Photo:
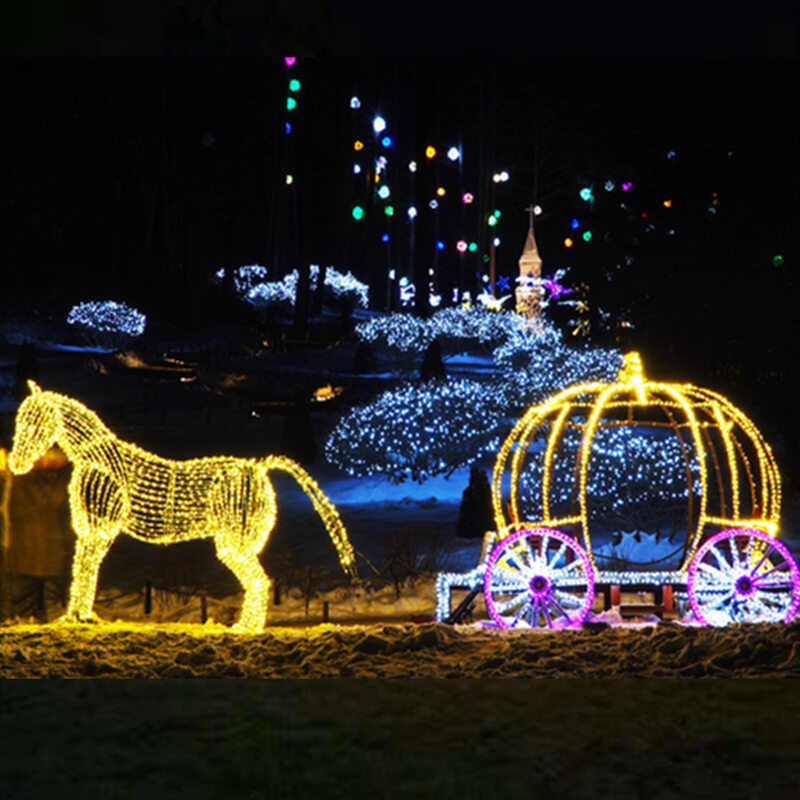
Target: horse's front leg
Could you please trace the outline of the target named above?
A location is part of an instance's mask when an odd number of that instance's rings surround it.
[[[116,531],[111,533],[100,530],[90,530],[78,536],[72,568],[72,577],[69,600],[66,612],[61,619],[68,622],[85,622],[95,619],[93,611],[100,565],[116,535]]]
[[[102,561],[125,521],[129,507],[126,492],[118,480],[105,469],[92,463],[85,465],[76,465],[69,488],[72,523],[77,538],[72,568],[72,579],[68,606],[62,621],[77,622],[94,620],[93,611],[99,571]]]

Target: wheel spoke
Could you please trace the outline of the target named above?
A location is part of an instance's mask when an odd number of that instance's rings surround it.
[[[716,557],[718,562],[720,566],[724,572],[728,572],[731,570],[732,564],[726,560],[722,554],[718,550],[714,544],[710,548],[710,552]]]
[[[528,618],[528,623],[530,627],[538,627],[538,623],[541,603],[539,598],[534,598],[532,604],[530,604],[530,612]]]
[[[551,603],[567,620],[570,625],[574,624],[573,623],[572,619],[567,612],[555,598],[552,596],[549,598]]]
[[[719,577],[717,579],[725,579],[727,576],[727,574],[721,570],[706,562],[697,562],[697,568],[698,574],[702,569],[702,571],[712,573]]]
[[[547,549],[550,545],[550,534],[545,531],[539,540],[539,558],[543,561],[541,562],[547,563]]]
[[[551,559],[547,563],[548,568],[553,568],[557,564],[559,560],[567,549],[567,542],[562,542],[561,546]]]
[[[574,608],[580,608],[583,604],[584,601],[570,593],[559,589],[556,589],[553,593],[552,597],[558,597],[564,605],[570,605]]]
[[[494,574],[501,573],[497,577],[504,577],[505,581],[515,587],[523,588],[527,586],[527,581],[523,574],[495,564],[492,570]]]
[[[553,628],[552,622],[546,603],[542,603],[541,610],[548,628]]]
[[[555,580],[556,576],[563,577],[568,573],[577,568],[584,567],[581,561],[576,560],[567,565],[563,567],[552,570],[552,575]]]
[[[758,580],[754,581],[754,586],[759,590],[766,588],[777,588],[781,587],[791,589],[793,586],[791,575],[788,575],[782,578],[777,578],[770,581],[766,581]]]
[[[530,570],[524,563],[517,552],[513,548],[509,548],[504,554],[504,559],[506,563],[515,568],[520,572],[524,574],[529,574]]]
[[[759,561],[756,565],[751,572],[751,575],[755,575],[755,574],[761,566],[767,559],[770,554],[774,548],[772,544],[770,543],[767,549],[764,553]]]
[[[727,602],[736,594],[732,591],[727,591],[722,597],[718,598],[715,602],[708,605],[708,609],[711,610],[718,609],[720,605]]]
[[[526,602],[519,610],[514,617],[512,624],[511,622],[511,627],[516,627],[520,620],[522,616],[530,607],[530,603]]]
[[[494,601],[495,608],[500,612],[509,610],[519,603],[528,600],[528,595],[524,592],[520,592],[508,600]]]
[[[745,570],[747,569],[747,560],[745,554],[739,544],[739,542],[735,536],[730,539],[731,544],[731,548],[735,561],[735,565],[738,569]],[[748,545],[752,541],[752,537],[748,536],[747,539]]]
[[[527,537],[521,537],[517,542],[522,556],[524,556],[525,564],[528,568],[533,569],[537,559],[531,549],[529,541]]]

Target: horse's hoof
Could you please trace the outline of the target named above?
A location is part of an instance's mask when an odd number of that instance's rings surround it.
[[[100,624],[101,619],[94,614],[87,617],[80,617],[75,614],[65,614],[55,620],[55,624],[66,625]]]
[[[258,634],[262,632],[262,630],[258,628],[250,626],[245,625],[241,623],[237,623],[231,627],[231,631],[235,633],[246,634]]]

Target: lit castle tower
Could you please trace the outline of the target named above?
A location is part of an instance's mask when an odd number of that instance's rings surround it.
[[[542,260],[539,254],[534,236],[533,225],[534,207],[530,206],[526,209],[529,213],[529,229],[523,251],[519,259],[519,284],[515,292],[516,300],[516,311],[530,319],[538,317],[540,313],[541,285],[540,284]]]

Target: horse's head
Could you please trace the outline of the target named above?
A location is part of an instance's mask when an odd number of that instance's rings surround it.
[[[41,390],[33,381],[27,381],[32,393],[21,404],[17,412],[12,450],[9,456],[9,467],[13,474],[26,474],[33,466],[36,460],[43,456],[55,442],[58,419],[58,411],[52,400],[52,395]]]

